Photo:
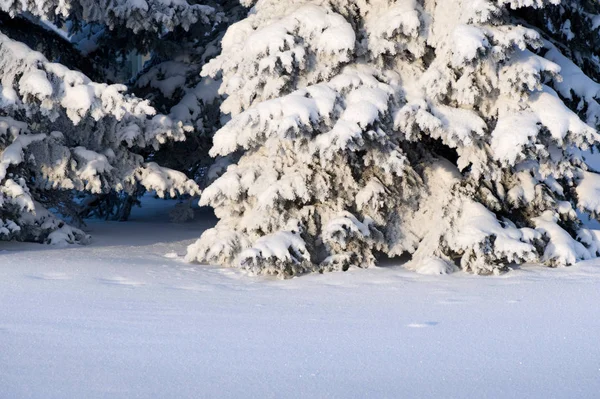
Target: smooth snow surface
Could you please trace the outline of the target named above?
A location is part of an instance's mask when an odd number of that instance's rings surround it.
[[[91,222],[90,229],[94,239],[90,246],[59,247],[0,242],[0,398],[325,398],[522,398],[595,398],[600,390],[600,265],[597,260],[555,270],[529,265],[500,276],[479,277],[460,272],[442,276],[423,276],[389,263],[380,268],[305,276],[285,281],[246,276],[235,270],[183,263],[186,246],[215,221],[200,210],[194,223],[169,224],[168,213],[173,203],[149,199],[128,223]]]

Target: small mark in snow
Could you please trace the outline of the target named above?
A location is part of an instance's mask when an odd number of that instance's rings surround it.
[[[112,278],[100,278],[97,280],[104,284],[113,285],[119,285],[124,286],[135,287],[144,286],[145,284],[146,283],[130,280],[129,279],[122,277],[116,277]]]
[[[51,273],[45,273],[37,275],[29,275],[28,277],[33,279],[44,280],[68,280],[72,279],[72,277],[66,274],[62,273],[55,273],[49,272]]]
[[[464,300],[458,299],[444,299],[446,300],[441,300],[437,302],[437,304],[442,305],[457,305],[464,304],[468,303]]]
[[[424,328],[438,325],[439,324],[438,322],[430,321],[431,322],[415,323],[411,323],[407,325],[407,327],[414,328]]]
[[[513,304],[515,304],[521,302],[521,300],[519,299],[514,299],[510,300],[507,300],[506,303]]]
[[[207,291],[214,291],[214,287],[208,285],[204,286],[198,285],[179,285],[175,286],[167,286],[166,288],[175,290],[190,291],[200,292]]]
[[[179,257],[177,253],[173,252],[170,252],[163,255],[166,258],[173,259],[177,259]]]
[[[281,290],[298,290],[302,288],[300,286],[296,286],[291,284],[287,284],[287,282],[283,282],[277,281],[277,283],[282,283],[276,287]]]

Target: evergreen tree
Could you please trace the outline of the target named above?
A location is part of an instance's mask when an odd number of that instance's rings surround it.
[[[600,10],[594,2],[546,0],[283,0],[244,1],[252,8],[247,18],[231,26],[222,41],[222,53],[202,69],[205,76],[222,77],[223,111],[232,119],[216,133],[211,155],[240,159],[202,193],[201,204],[213,206],[220,222],[188,248],[188,260],[239,267],[254,273],[288,276],[311,271],[345,270],[351,266],[371,267],[379,256],[413,255],[408,267],[424,273],[448,273],[458,264],[465,270],[483,274],[502,271],[510,263],[541,262],[550,266],[565,265],[600,254],[600,233],[584,228],[576,211],[600,214],[600,176],[585,163],[585,151],[598,144],[598,34]]]

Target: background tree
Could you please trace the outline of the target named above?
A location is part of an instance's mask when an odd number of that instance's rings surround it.
[[[210,5],[181,2],[168,3],[150,0],[141,2],[65,1],[5,1],[0,4],[0,86],[0,238],[58,242],[84,242],[89,238],[83,232],[67,225],[48,210],[60,212],[64,216],[76,219],[81,208],[73,201],[73,193],[106,194],[112,192],[137,193],[140,186],[162,195],[195,194],[199,192],[197,184],[183,173],[162,167],[148,159],[160,146],[170,141],[184,141],[202,115],[193,115],[181,120],[171,113],[161,113],[147,100],[128,93],[118,69],[124,64],[117,62],[134,48],[142,54],[167,35],[196,28],[201,25],[213,26],[221,22],[222,14]],[[120,47],[107,51],[111,39],[129,37]],[[55,27],[70,26],[70,35],[65,35]],[[104,56],[103,63],[94,51],[95,45]],[[69,40],[79,33],[74,44]],[[97,80],[92,80],[80,70]]]
[[[165,142],[160,148],[147,147],[140,152],[147,159],[184,173],[202,187],[206,186],[210,176],[209,169],[213,163],[208,151],[212,144],[212,136],[222,124],[219,108],[222,97],[218,94],[219,80],[200,76],[200,71],[206,62],[219,53],[221,39],[228,25],[242,17],[244,8],[235,0],[221,1],[202,1],[202,6],[209,5],[214,11],[210,20],[201,19],[190,25],[178,25],[160,34],[153,31],[142,31],[134,35],[130,29],[117,25],[111,30],[105,25],[97,23],[80,24],[68,22],[73,40],[86,58],[101,66],[105,79],[114,79],[126,84],[138,96],[149,100],[159,112],[183,123],[186,140]],[[89,213],[123,220],[127,218],[130,205],[145,190],[141,187],[135,195],[113,192],[106,194],[89,196],[86,200]],[[141,70],[132,74],[129,62],[132,54],[143,54],[145,62]],[[189,205],[185,210],[190,214]]]

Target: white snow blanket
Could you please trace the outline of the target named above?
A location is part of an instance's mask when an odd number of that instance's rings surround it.
[[[552,269],[530,265],[500,276],[481,277],[459,272],[450,275],[428,276],[410,272],[393,262],[372,269],[304,276],[284,281],[243,275],[241,271],[183,263],[186,246],[215,221],[201,212],[194,223],[169,224],[167,215],[172,203],[147,199],[129,223],[92,222],[93,245],[62,248],[34,244],[0,243],[0,398],[234,398],[249,397],[272,398],[510,398],[596,398],[600,389],[600,347],[599,343],[600,263],[583,262],[568,268]]]

